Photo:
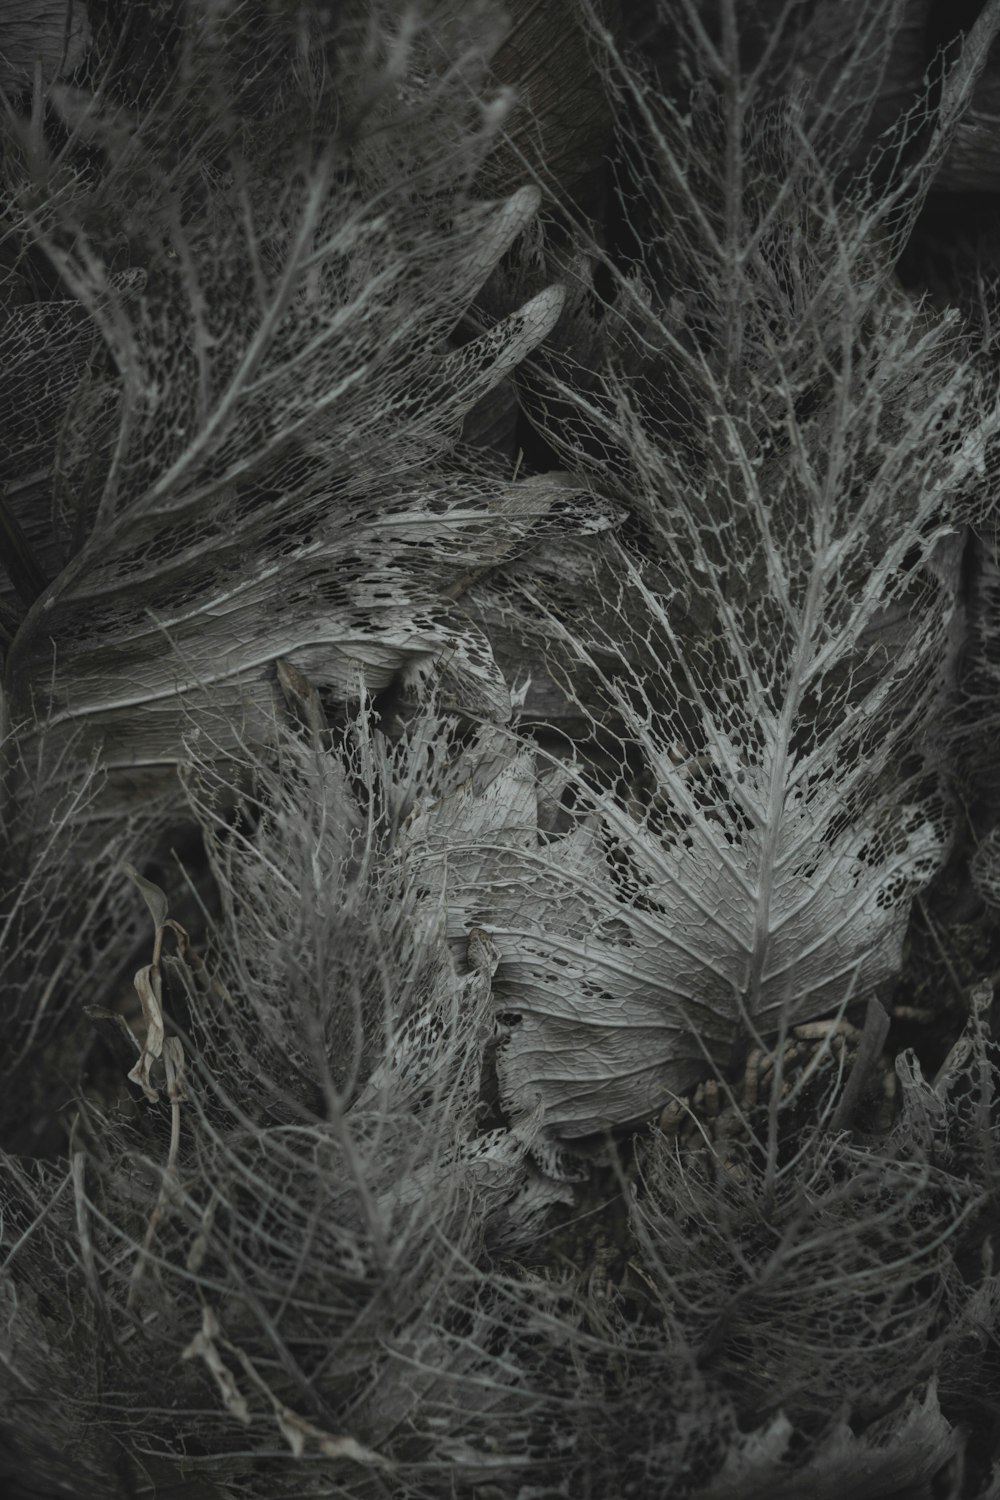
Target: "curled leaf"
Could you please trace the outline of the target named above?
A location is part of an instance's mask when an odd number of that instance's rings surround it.
[[[161,1006],[162,994],[162,979],[158,965],[148,965],[136,973],[134,985],[140,1000],[146,1030],[139,1059],[127,1075],[130,1081],[140,1084],[149,1102],[157,1102],[159,1098],[158,1090],[152,1084],[150,1074],[152,1066],[162,1055],[164,1043],[164,1025]]]

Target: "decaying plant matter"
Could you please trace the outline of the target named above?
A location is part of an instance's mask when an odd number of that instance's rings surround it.
[[[574,265],[568,318],[525,378],[551,443],[581,465],[601,492],[628,500],[634,535],[556,543],[480,591],[483,614],[557,672],[577,739],[618,741],[594,767],[578,754],[549,775],[573,806],[560,830],[527,838],[516,878],[509,854],[496,877],[481,856],[474,796],[463,798],[458,843],[472,850],[473,873],[448,851],[459,901],[497,928],[507,1009],[518,1019],[504,1052],[507,1088],[515,1101],[540,1096],[554,1128],[578,1135],[639,1119],[713,1060],[725,1067],[734,1045],[863,999],[897,968],[912,894],[941,866],[948,833],[934,737],[952,676],[962,526],[986,516],[985,455],[999,424],[995,385],[969,360],[957,321],[914,305],[894,287],[890,201],[915,185],[916,167],[887,189],[872,168],[834,193],[829,144],[808,111],[775,104],[749,79],[735,100],[703,92],[659,107],[613,54],[610,80],[639,118],[644,175],[629,184],[642,212],[633,259],[614,271],[610,303],[594,311],[593,260]],[[508,789],[489,796],[518,829],[537,820]],[[512,758],[510,778],[523,788],[524,766]]]
[[[911,88],[916,23],[908,5],[737,4],[732,0],[537,5],[355,0],[335,8],[255,0],[151,5],[143,37],[95,5],[54,43],[48,10],[37,66],[2,69],[7,180],[0,257],[0,639],[3,643],[0,932],[5,1092],[0,1109],[0,1479],[15,1497],[180,1495],[196,1500],[500,1500],[665,1495],[687,1500],[996,1496],[997,1279],[996,822],[984,721],[996,718],[993,458],[1000,421],[988,237],[975,248],[976,285],[918,276],[923,210],[990,59],[1000,0]],[[933,940],[951,995],[920,994],[911,954]],[[979,903],[978,947],[955,959],[945,915]]]

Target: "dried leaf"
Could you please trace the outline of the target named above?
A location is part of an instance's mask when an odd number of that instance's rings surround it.
[[[474,640],[446,615],[457,582],[524,547],[543,505],[526,504],[487,458],[441,461],[453,453],[465,414],[547,335],[561,311],[559,287],[538,290],[458,349],[448,343],[484,280],[538,211],[539,192],[524,186],[496,204],[476,200],[462,187],[487,145],[471,130],[465,142],[468,174],[433,150],[419,170],[435,179],[418,193],[395,153],[419,150],[407,116],[349,127],[345,100],[328,98],[330,149],[302,175],[281,132],[263,133],[235,78],[236,98],[215,123],[258,152],[250,164],[213,182],[210,213],[194,219],[181,206],[204,191],[197,160],[160,160],[170,128],[217,96],[199,94],[200,68],[227,70],[226,54],[193,27],[185,36],[193,97],[181,92],[123,145],[112,132],[100,147],[113,163],[123,152],[146,165],[116,180],[149,284],[125,293],[92,238],[84,254],[71,192],[61,198],[47,251],[76,300],[67,304],[66,358],[48,357],[62,390],[79,382],[82,352],[95,345],[118,372],[120,393],[106,463],[71,487],[82,495],[72,556],[57,559],[43,543],[48,504],[36,505],[26,543],[48,583],[25,616],[7,657],[14,704],[27,701],[48,727],[47,751],[56,757],[74,735],[106,761],[106,810],[123,812],[157,795],[180,800],[175,771],[198,716],[210,718],[221,756],[244,743],[273,744],[277,660],[305,674],[319,693],[343,701],[386,687],[401,666],[446,656],[451,698],[476,714],[507,715],[510,705],[484,638]],[[444,64],[422,38],[403,51],[432,117],[469,110],[471,75],[430,83]],[[52,445],[54,423],[40,421],[34,445]],[[261,40],[260,67],[281,67]],[[88,106],[93,121],[112,106],[96,98]],[[230,112],[250,108],[242,137]],[[47,448],[32,465],[46,473],[52,458]]]
[[[245,1427],[250,1424],[250,1411],[246,1400],[239,1391],[235,1378],[223,1360],[215,1341],[222,1335],[217,1317],[211,1308],[205,1303],[202,1315],[202,1327],[181,1353],[182,1361],[198,1357],[203,1359],[210,1373],[216,1382],[226,1410]]]
[[[122,867],[142,894],[156,929],[163,929],[168,917],[168,906],[167,899],[161,888],[141,875],[131,863],[124,863]]]
[[[780,1413],[764,1428],[738,1437],[717,1477],[694,1493],[693,1500],[797,1500],[805,1494],[818,1500],[835,1500],[847,1493],[855,1500],[882,1500],[922,1484],[938,1473],[958,1450],[961,1437],[941,1413],[935,1381],[922,1394],[913,1396],[904,1407],[856,1434],[847,1422],[838,1425],[803,1464],[795,1464],[790,1455],[794,1428]]]
[[[127,1075],[130,1081],[140,1084],[149,1102],[157,1102],[159,1098],[158,1090],[152,1085],[150,1074],[152,1066],[161,1056],[164,1044],[164,1025],[161,1006],[162,994],[162,979],[158,965],[149,965],[140,970],[135,976],[134,985],[140,1000],[146,1031],[139,1060]]]

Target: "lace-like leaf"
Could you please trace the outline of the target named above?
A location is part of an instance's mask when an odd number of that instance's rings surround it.
[[[578,1135],[641,1118],[707,1068],[726,1069],[738,1044],[862,999],[897,969],[911,895],[935,873],[948,838],[931,734],[950,667],[958,571],[957,522],[984,506],[976,490],[1000,417],[948,319],[936,321],[892,289],[868,182],[858,181],[850,207],[835,207],[821,161],[791,158],[802,122],[767,105],[755,118],[707,89],[690,120],[644,96],[643,127],[659,145],[642,187],[653,214],[636,264],[614,277],[614,299],[603,313],[581,285],[570,290],[571,322],[525,374],[535,406],[556,446],[576,453],[598,492],[626,499],[638,518],[634,540],[602,539],[520,567],[517,577],[472,593],[478,620],[506,632],[505,661],[526,641],[532,679],[545,669],[564,700],[551,729],[573,728],[574,751],[548,738],[557,811],[541,819],[531,751],[515,749],[489,789],[467,782],[427,812],[422,834],[441,860],[454,927],[472,920],[491,929],[503,956],[497,987],[509,1029],[499,1065],[506,1098],[516,1110],[542,1105],[553,1130]],[[726,142],[747,158],[713,212],[700,188],[722,181]]]
[[[226,705],[241,733],[268,739],[275,661],[287,657],[336,700],[383,687],[406,661],[447,654],[455,702],[503,719],[510,707],[488,648],[443,612],[465,578],[522,547],[555,498],[536,484],[520,490],[485,459],[444,465],[469,410],[545,337],[561,310],[562,291],[551,286],[459,348],[452,336],[485,278],[538,209],[538,190],[525,187],[498,204],[473,202],[463,187],[490,141],[481,124],[459,130],[469,99],[439,57],[430,73],[420,32],[371,79],[385,93],[375,114],[345,119],[345,88],[311,99],[307,80],[287,78],[261,42],[252,65],[328,123],[330,144],[303,152],[301,133],[283,149],[264,133],[242,64],[239,9],[220,24],[232,51],[216,51],[215,21],[184,33],[190,91],[131,127],[115,115],[99,138],[106,160],[88,201],[56,196],[32,229],[78,302],[19,312],[6,337],[45,368],[46,381],[9,456],[12,478],[33,480],[4,495],[12,589],[6,613],[21,613],[6,661],[15,714],[28,704],[54,737],[80,733],[83,754],[104,747],[110,799],[141,800],[170,778],[197,704]],[[88,464],[69,460],[59,434],[93,401],[94,378],[110,396]],[[174,141],[209,109],[202,125],[229,155],[205,182],[198,157],[174,159]],[[405,79],[412,72],[439,127],[451,116],[449,136],[413,126]],[[112,266],[123,235],[145,282],[125,281]],[[53,537],[47,484],[63,504],[73,488],[70,522]],[[393,139],[424,182],[419,196],[386,145]],[[92,100],[80,111],[92,138],[104,106]],[[51,319],[61,317],[66,336],[53,341]],[[212,69],[222,69],[218,90],[205,92]],[[5,378],[20,383],[16,359]],[[0,407],[15,405],[11,383]]]
[[[941,1413],[935,1382],[931,1382],[923,1396],[912,1397],[903,1410],[877,1422],[857,1436],[846,1422],[834,1429],[802,1466],[793,1467],[786,1461],[793,1437],[792,1425],[781,1415],[761,1430],[738,1436],[720,1473],[707,1485],[694,1492],[693,1500],[792,1500],[807,1493],[819,1500],[835,1500],[846,1492],[860,1500],[883,1500],[884,1496],[910,1492],[943,1469],[959,1448],[959,1436]]]

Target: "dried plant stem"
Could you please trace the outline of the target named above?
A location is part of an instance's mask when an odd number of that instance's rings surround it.
[[[167,1091],[171,1113],[171,1129],[168,1153],[157,1201],[149,1220],[131,1275],[125,1309],[131,1311],[135,1305],[148,1257],[163,1217],[176,1199],[179,1184],[177,1165],[180,1143],[181,1120],[180,1109],[184,1086],[183,1069],[183,1054],[180,1042],[176,1037],[166,1038],[163,1049],[163,1059],[167,1082]]]

